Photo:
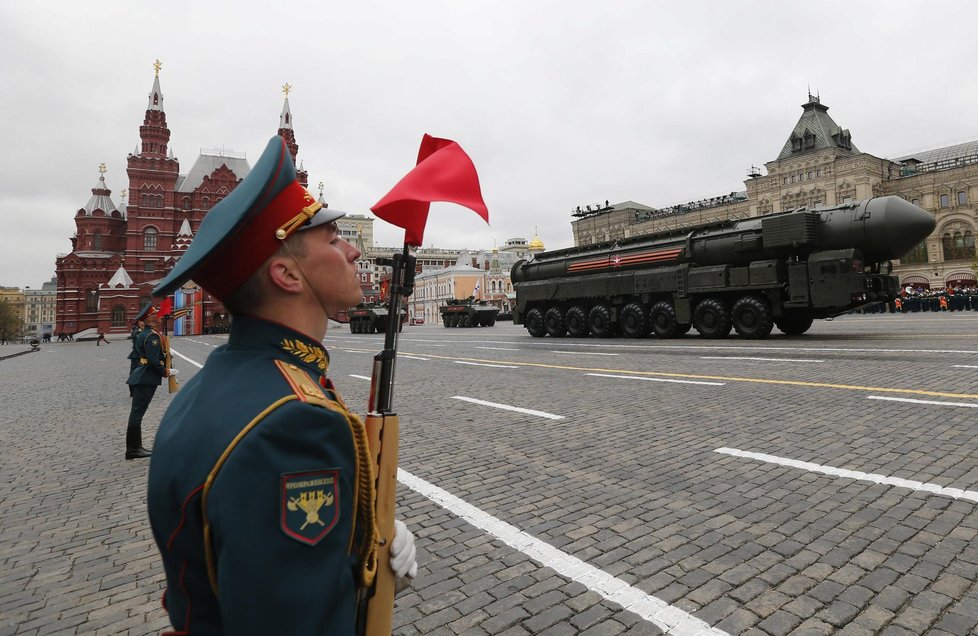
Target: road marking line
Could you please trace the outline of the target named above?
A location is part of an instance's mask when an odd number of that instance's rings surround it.
[[[203,365],[191,359],[171,348],[170,350],[172,354],[177,356],[195,366],[202,369]]]
[[[708,380],[816,388],[822,388],[853,391],[877,392],[928,396],[978,400],[978,394],[966,394],[913,389],[876,387],[790,380],[783,380],[729,376],[723,376],[617,369],[596,368],[528,362],[508,361],[512,365],[527,367],[543,368],[574,371],[614,373],[619,374],[627,373],[646,376]],[[462,360],[485,363],[495,363],[499,361],[474,358],[462,358],[425,354],[433,359],[450,360]]]
[[[932,405],[949,406],[973,408],[978,408],[978,404],[951,402],[945,402],[913,399],[907,398],[902,398],[879,396],[867,396],[867,399],[903,402],[918,404]]]
[[[614,356],[621,355],[618,353],[590,352],[571,351],[552,351],[551,353],[559,354],[582,355]]]
[[[628,379],[637,380],[657,382],[676,383],[719,386],[725,386],[725,383],[719,382],[698,381],[688,380],[681,380],[661,378],[655,378],[636,376],[611,374],[587,373],[588,376],[612,378]]]
[[[978,365],[952,365],[952,368],[963,368],[974,369],[978,369]]]
[[[486,347],[478,346],[474,349],[494,350],[501,351],[522,351],[519,349],[513,348],[491,347]]]
[[[402,354],[400,354],[396,357],[401,358],[418,360],[427,361],[429,360],[429,358],[418,356]]]
[[[349,378],[350,377],[363,380],[370,381],[371,379],[370,377],[359,375],[354,374],[350,374]]]
[[[978,491],[965,490],[940,486],[939,484],[908,480],[879,474],[867,473],[790,459],[776,456],[723,447],[715,449],[714,452],[733,456],[746,458],[828,475],[911,489],[915,491],[927,492],[957,499],[964,499],[978,503]]]
[[[500,368],[505,368],[514,369],[519,367],[511,365],[506,365],[472,362],[455,360],[454,363],[459,364],[475,366],[489,367]]]
[[[733,360],[754,361],[787,362],[818,363],[823,362],[823,360],[817,359],[790,359],[772,358],[756,357],[734,356],[700,356],[701,359],[712,360]]]
[[[702,635],[725,636],[725,632],[711,627],[706,623],[684,611],[642,591],[611,575],[489,514],[442,489],[399,468],[398,481],[477,528],[484,531],[537,562],[566,578],[582,584],[606,600],[616,604],[664,630],[675,635],[694,636]]]
[[[564,416],[549,413],[525,408],[502,404],[480,400],[463,396],[451,396],[455,399],[485,406],[542,417],[549,419],[556,420],[564,419]]]

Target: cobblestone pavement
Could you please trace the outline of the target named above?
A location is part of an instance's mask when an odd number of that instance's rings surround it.
[[[420,572],[414,590],[397,598],[395,634],[585,634],[658,634],[679,622],[673,633],[787,634],[970,634],[978,623],[978,316],[856,316],[816,323],[809,335],[760,341],[722,340],[535,339],[508,322],[484,329],[404,328],[395,401],[402,422],[399,514],[418,535]],[[0,634],[149,634],[168,627],[159,602],[163,575],[145,519],[145,463],[122,461],[128,395],[123,382],[128,344],[97,347],[92,343],[51,344],[37,353],[0,360],[0,480]],[[366,404],[368,364],[383,340],[338,328],[327,335],[333,378],[350,405]],[[201,363],[222,336],[174,338],[175,352]],[[170,397],[160,390],[146,417],[150,437]],[[197,368],[176,357],[185,381]]]

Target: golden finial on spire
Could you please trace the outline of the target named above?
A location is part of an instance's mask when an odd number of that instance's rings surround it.
[[[282,87],[282,90],[285,95],[286,100],[287,99],[290,91],[291,91],[292,87],[289,83],[285,83]]]
[[[98,169],[99,173],[103,175],[107,172],[107,168],[105,163],[101,162]]]
[[[123,188],[120,193],[121,200],[123,204],[125,204],[127,193],[127,189]]]
[[[162,65],[161,61],[158,59],[156,59],[153,64],[155,71],[156,76],[158,77],[160,69],[161,69]]]

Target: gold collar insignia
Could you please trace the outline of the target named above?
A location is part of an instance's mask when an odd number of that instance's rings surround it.
[[[322,374],[325,375],[328,367],[328,357],[324,349],[314,346],[310,346],[299,340],[283,339],[281,346],[283,350],[295,356],[306,363],[314,363],[319,369]]]

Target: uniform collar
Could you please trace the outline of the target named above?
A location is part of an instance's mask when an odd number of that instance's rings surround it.
[[[281,324],[249,316],[234,316],[228,342],[230,346],[269,347],[279,352],[279,357],[298,364],[317,376],[325,376],[328,369],[329,355],[322,345],[309,337]]]

